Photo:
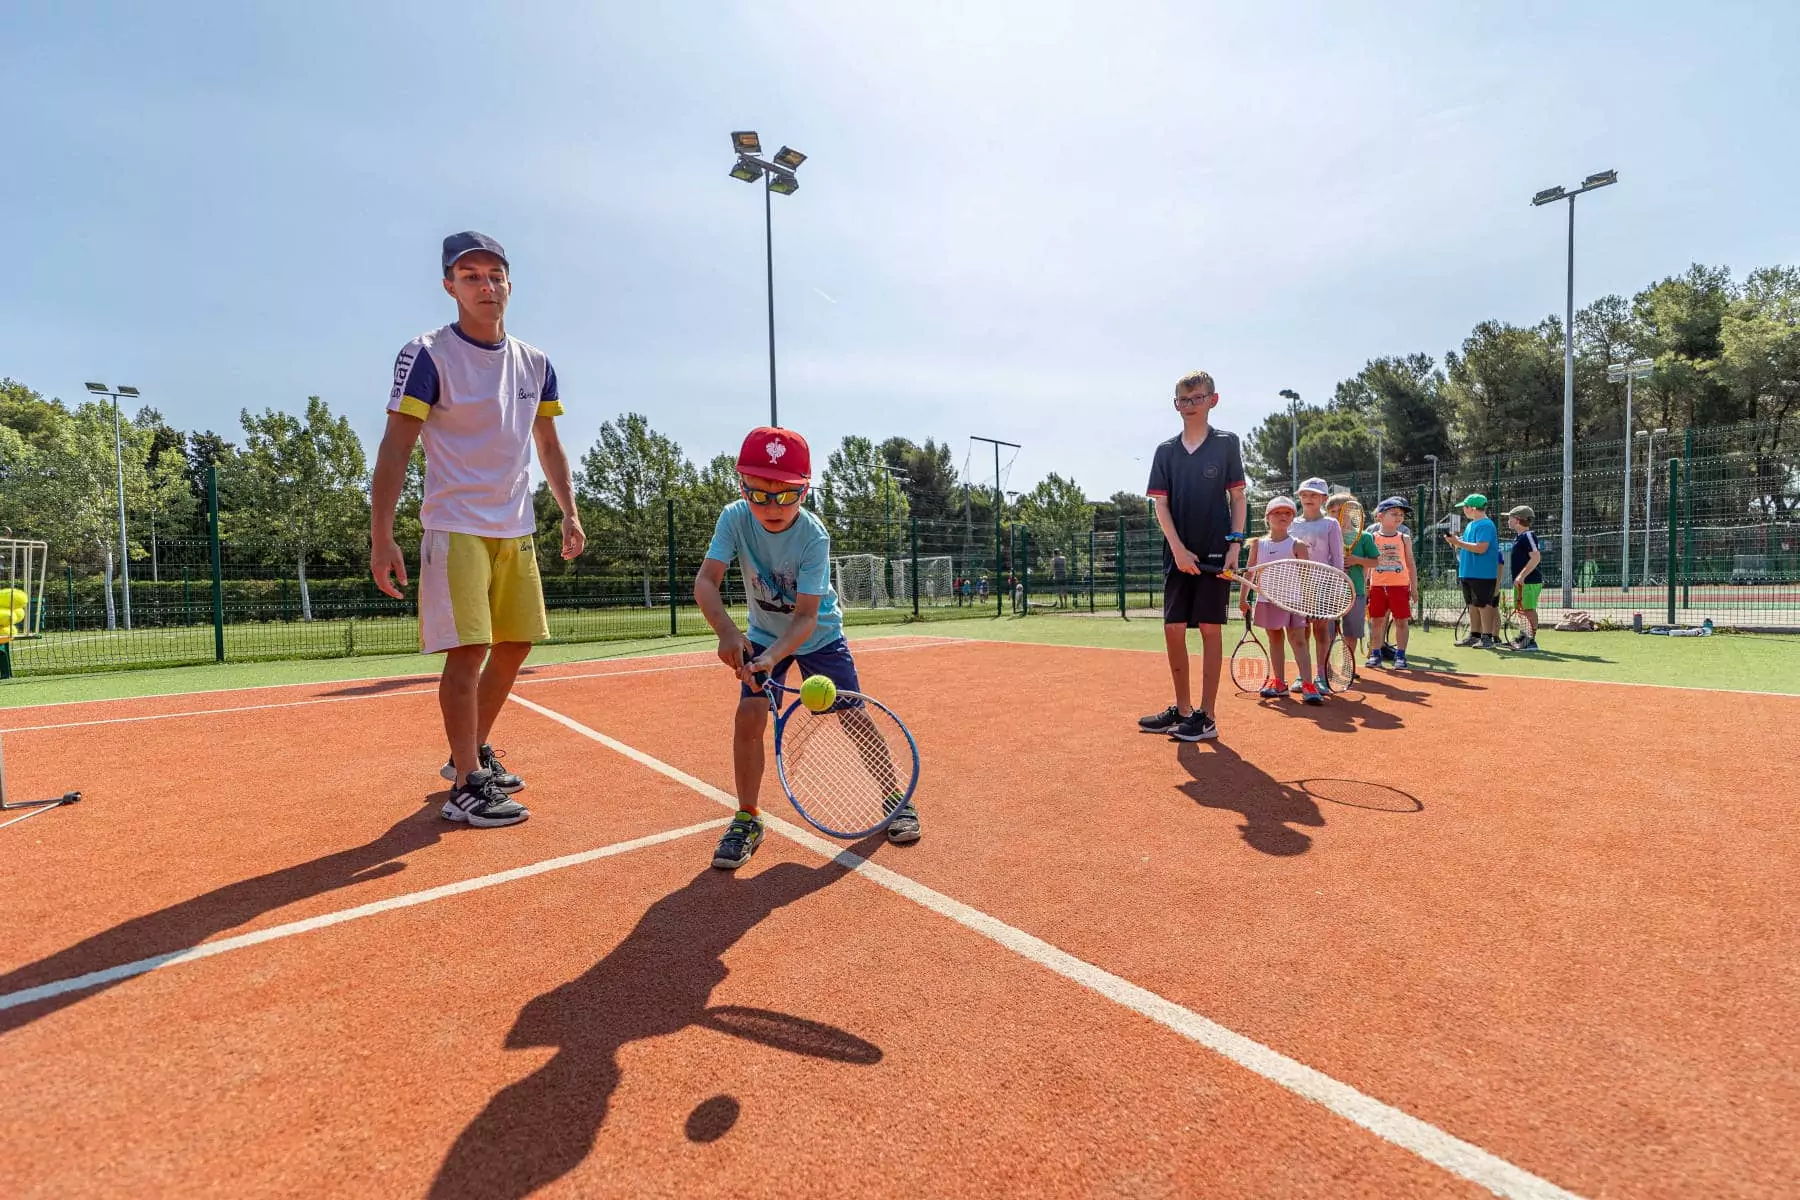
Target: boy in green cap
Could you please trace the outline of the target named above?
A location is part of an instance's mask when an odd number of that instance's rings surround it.
[[[1466,524],[1463,538],[1449,532],[1445,534],[1446,541],[1458,550],[1458,574],[1470,621],[1469,633],[1456,646],[1495,649],[1499,626],[1498,596],[1501,562],[1496,525],[1487,515],[1488,499],[1481,493],[1471,493],[1461,503]]]

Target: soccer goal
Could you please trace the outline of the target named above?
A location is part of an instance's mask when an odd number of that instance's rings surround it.
[[[867,608],[889,607],[892,603],[887,584],[887,563],[883,557],[869,554],[851,554],[833,560],[834,583],[840,602],[844,607]]]
[[[954,578],[953,559],[949,556],[934,556],[918,559],[916,579],[914,573],[914,562],[910,558],[895,560],[895,601],[903,605],[911,605],[916,597],[921,606],[931,606],[951,603],[954,597]]]

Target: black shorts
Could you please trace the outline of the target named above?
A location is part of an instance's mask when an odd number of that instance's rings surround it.
[[[1227,621],[1231,584],[1219,575],[1210,573],[1188,574],[1175,569],[1166,573],[1164,583],[1164,624],[1177,624],[1192,628],[1202,625],[1224,625]]]
[[[1468,607],[1475,608],[1495,607],[1498,603],[1497,580],[1490,578],[1486,579],[1465,577],[1460,579],[1462,593]]]

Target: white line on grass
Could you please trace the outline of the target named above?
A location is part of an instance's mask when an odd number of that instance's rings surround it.
[[[260,704],[200,709],[0,728],[2,733],[21,733],[210,716],[418,695],[435,694],[435,687],[417,687],[351,696],[328,696]],[[563,675],[522,678],[516,681],[515,687],[519,687],[577,680],[590,680],[709,669],[719,665],[713,658],[702,662],[655,667],[597,671]],[[858,655],[905,651],[957,644],[957,640],[945,639],[893,646],[869,646],[858,651]],[[286,687],[309,685],[272,685]],[[643,657],[678,657],[668,655]],[[204,695],[221,693],[188,693]]]
[[[14,992],[0,995],[0,1011],[136,976],[164,967],[198,960],[375,915],[483,889],[684,838],[727,824],[727,818],[716,819],[390,898],[346,909],[210,942]]]
[[[1445,1131],[1065,951],[1052,944],[892,870],[882,867],[783,819],[764,814],[765,825],[818,854],[958,924],[1193,1041],[1455,1175],[1505,1197],[1535,1200],[1576,1200],[1575,1195]],[[511,700],[735,811],[738,802],[729,793],[565,715],[514,695]]]

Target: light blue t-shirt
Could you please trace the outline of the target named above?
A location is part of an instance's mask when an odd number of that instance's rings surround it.
[[[761,644],[770,645],[788,630],[798,594],[821,595],[816,630],[794,653],[811,654],[842,638],[842,619],[837,595],[831,582],[830,535],[816,516],[802,508],[797,521],[785,531],[772,534],[757,521],[747,502],[741,499],[723,508],[706,557],[730,565],[735,559],[741,566],[749,602],[750,635]]]
[[[1474,543],[1487,542],[1487,548],[1484,552],[1478,553],[1465,549],[1458,549],[1458,573],[1460,578],[1485,579],[1498,578],[1501,555],[1495,523],[1490,519],[1483,517],[1471,522],[1463,531],[1461,540]]]

